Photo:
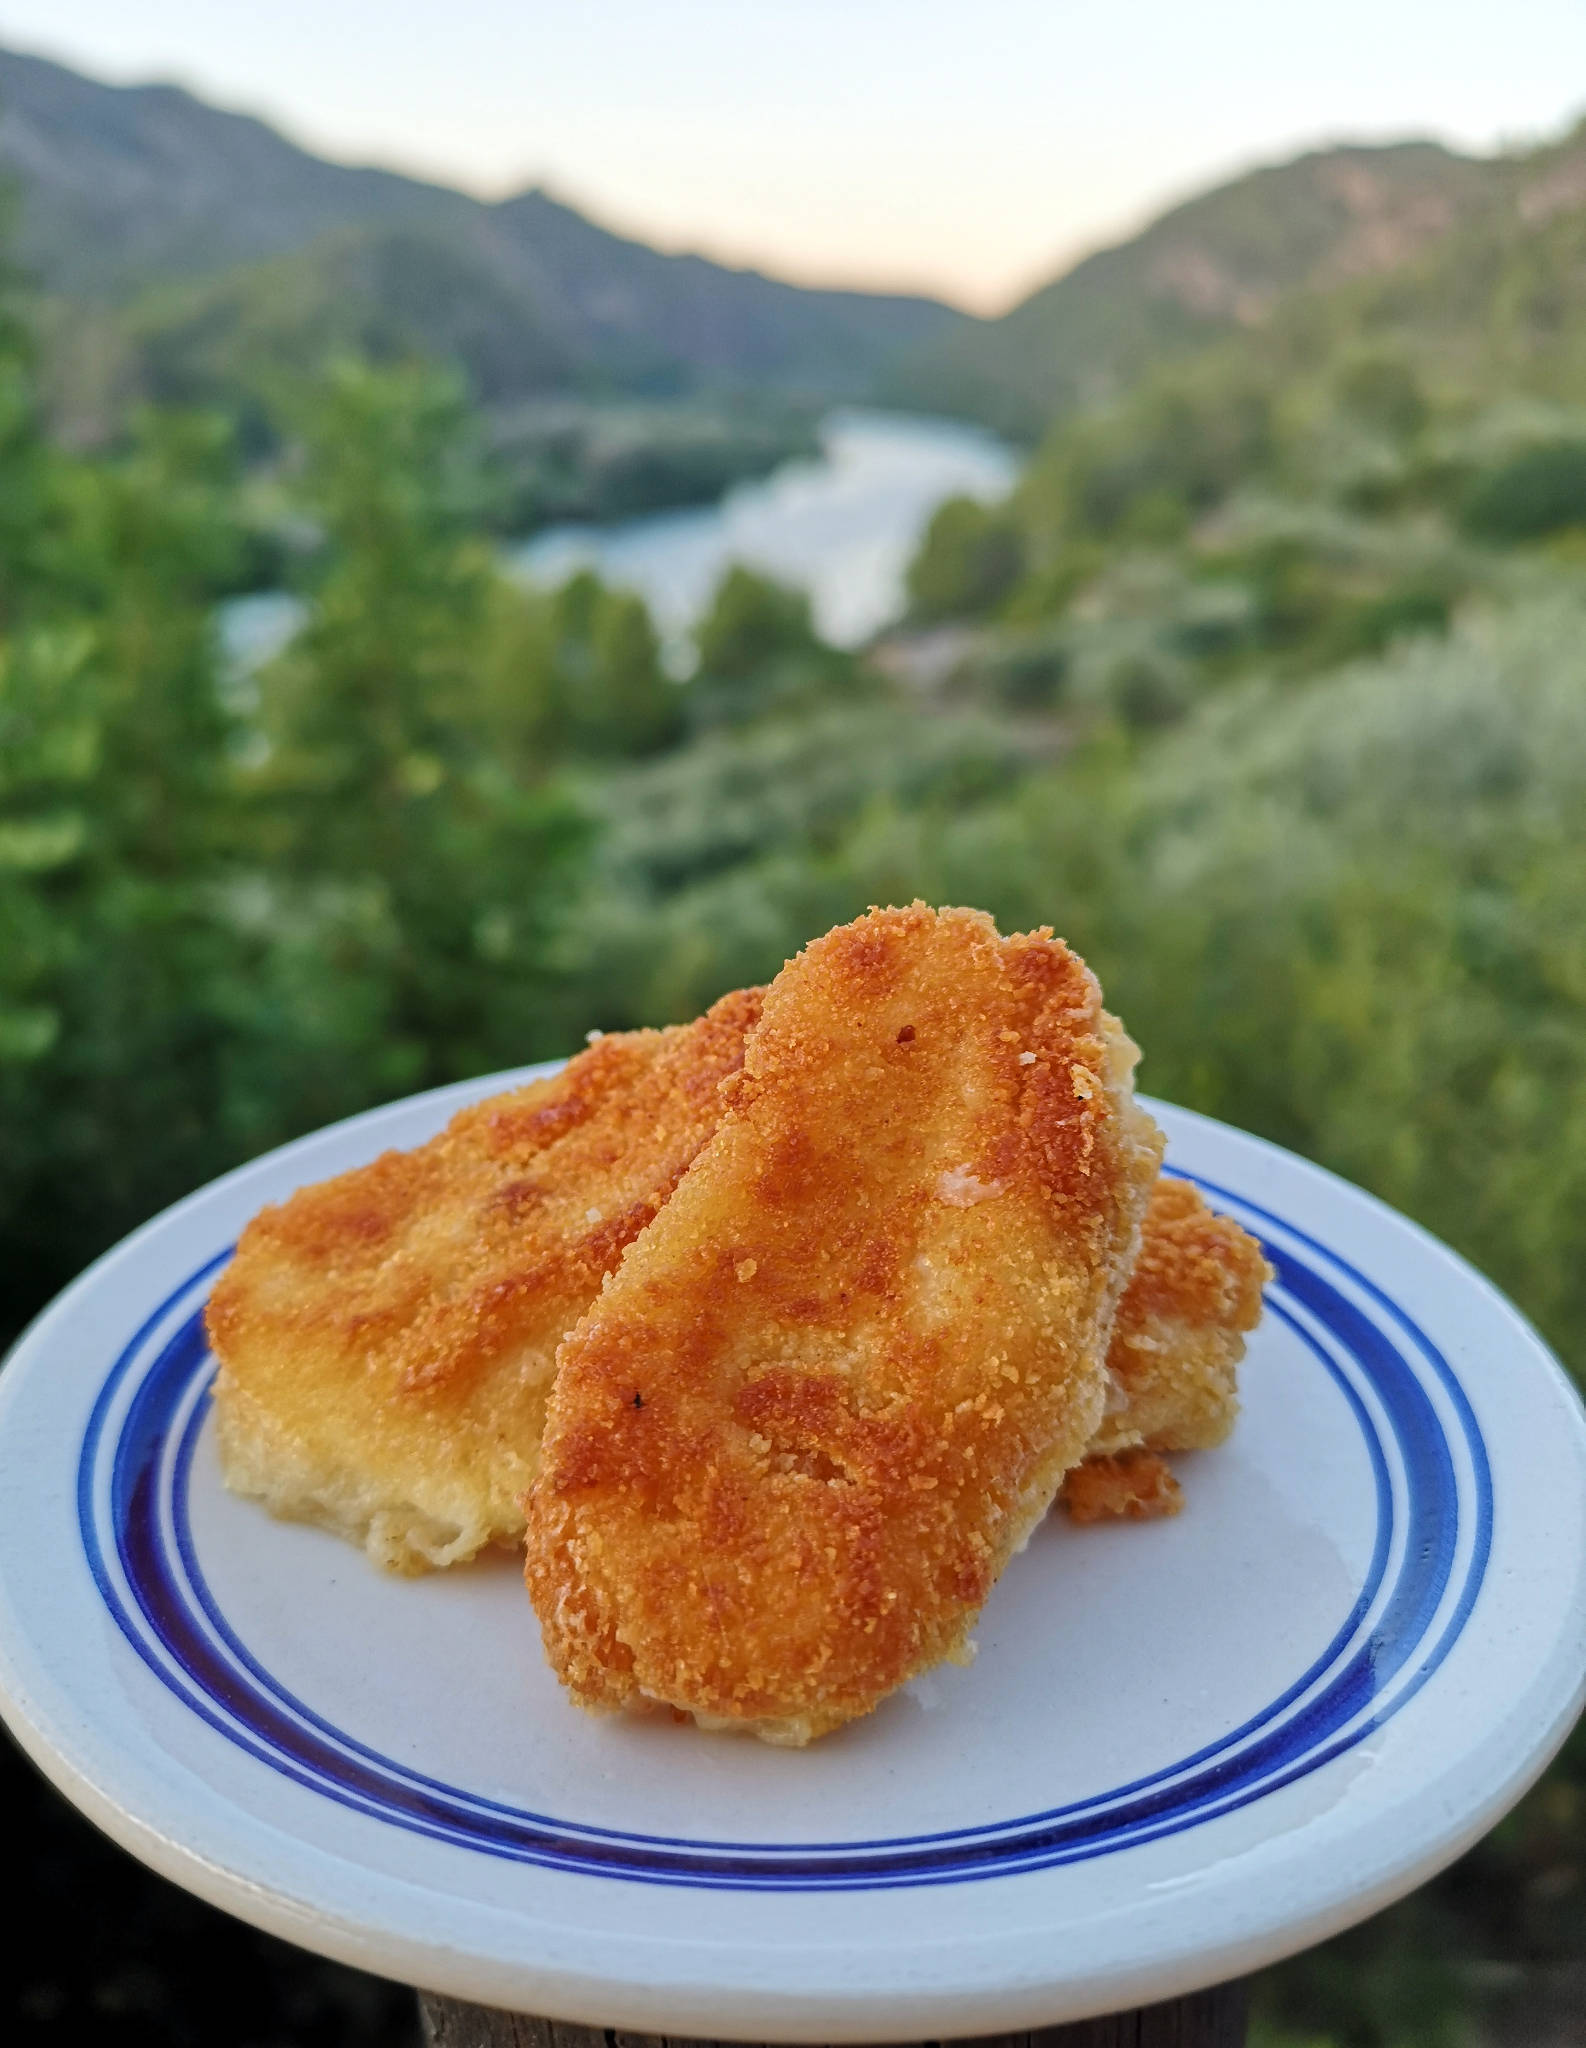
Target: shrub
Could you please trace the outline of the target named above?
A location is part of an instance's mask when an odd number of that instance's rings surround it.
[[[1477,475],[1467,489],[1460,508],[1461,524],[1474,537],[1505,544],[1539,538],[1565,527],[1586,523],[1586,440],[1568,439],[1536,445]]]
[[[907,586],[911,614],[923,622],[993,613],[1016,586],[1025,570],[1024,538],[1016,517],[1007,506],[988,506],[962,495],[946,501],[934,512],[908,571]]]

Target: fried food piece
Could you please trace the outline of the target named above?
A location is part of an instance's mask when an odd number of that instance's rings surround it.
[[[603,1036],[554,1077],[464,1109],[435,1140],[299,1192],[251,1221],[207,1308],[208,1337],[221,1366],[214,1397],[226,1483],[283,1516],[322,1523],[362,1543],[375,1561],[402,1573],[451,1564],[522,1533],[521,1497],[533,1482],[556,1350],[629,1244],[662,1205],[718,1120],[717,1084],[741,1065],[745,1033],[759,1016],[760,990],[731,994],[691,1026]]]
[[[407,1572],[450,1563],[522,1534],[518,1496],[532,1479],[554,1347],[720,1118],[714,1084],[741,1064],[744,1034],[757,1021],[763,990],[724,997],[706,1019],[677,1031],[612,1035],[554,1080],[464,1110],[441,1139],[302,1192],[252,1224],[210,1307],[211,1342],[225,1363],[216,1394],[227,1482],[285,1515],[322,1522],[364,1544],[376,1561]],[[1259,1305],[1260,1253],[1231,1220],[1212,1216],[1186,1182],[1161,1182],[1151,1197],[1140,1259],[1114,1324],[1109,1398],[1098,1441],[1108,1450],[1145,1441],[1162,1450],[1220,1441],[1234,1418],[1233,1372]],[[411,1428],[428,1386],[446,1380],[453,1394],[431,1402],[420,1447]],[[534,1351],[486,1365],[489,1344],[512,1341]],[[449,1462],[432,1437],[436,1424],[452,1432],[456,1454]],[[497,1287],[503,1293],[476,1329],[475,1308]],[[533,1188],[523,1185],[528,1153],[537,1157]]]
[[[862,1713],[937,1660],[966,1656],[971,1624],[1009,1557],[1022,1545],[1101,1423],[1109,1326],[1132,1263],[1162,1140],[1130,1091],[1135,1053],[1082,962],[1046,932],[1003,940],[983,913],[913,908],[872,913],[813,942],[772,984],[719,1130],[563,1347],[528,1524],[526,1576],[552,1666],[583,1706],[657,1702],[774,1742],[800,1744]]]
[[[1108,1362],[1114,1385],[1091,1455],[1105,1455],[1141,1446],[1155,1453],[1210,1448],[1226,1440],[1238,1411],[1236,1372],[1245,1350],[1245,1336],[1260,1321],[1263,1285],[1272,1276],[1258,1242],[1230,1218],[1211,1211],[1191,1182],[1164,1174],[1152,1188],[1138,1260],[1117,1312]]]
[[[1183,1506],[1182,1490],[1164,1459],[1152,1451],[1137,1448],[1112,1455],[1090,1455],[1066,1477],[1060,1498],[1072,1519],[1083,1525],[1110,1519],[1152,1520],[1177,1515]]]

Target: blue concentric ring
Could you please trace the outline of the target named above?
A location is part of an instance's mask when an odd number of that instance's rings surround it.
[[[381,1822],[489,1856],[632,1881],[751,1890],[835,1890],[968,1881],[1084,1860],[1202,1824],[1305,1776],[1363,1739],[1417,1692],[1457,1639],[1480,1587],[1491,1539],[1492,1497],[1487,1457],[1473,1413],[1446,1360],[1403,1309],[1336,1253],[1283,1219],[1197,1176],[1188,1176],[1259,1233],[1278,1275],[1267,1302],[1334,1379],[1360,1432],[1376,1485],[1376,1528],[1372,1554],[1350,1613],[1323,1654],[1253,1718],[1166,1769],[1075,1803],[943,1833],[885,1839],[791,1843],[696,1840],[606,1829],[497,1802],[413,1770],[363,1744],[292,1695],[242,1642],[205,1580],[188,1513],[189,1479],[213,1368],[202,1333],[202,1293],[228,1252],[193,1273],[136,1332],[107,1375],[85,1435],[78,1472],[79,1519],[87,1557],[106,1607],[148,1668],[202,1721],[290,1782]]]

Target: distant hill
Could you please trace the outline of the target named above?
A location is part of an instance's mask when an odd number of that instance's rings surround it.
[[[1279,301],[1297,291],[1393,272],[1411,263],[1454,229],[1513,205],[1514,162],[1468,158],[1426,141],[1378,147],[1339,147],[1247,174],[1172,210],[1128,242],[1090,257],[997,320],[967,325],[934,337],[892,375],[891,390],[914,404],[971,415],[1017,436],[1033,437],[1053,418],[1109,397],[1156,363],[1228,334],[1261,325]]]
[[[23,191],[20,257],[48,288],[69,296],[108,299],[129,296],[153,280],[198,275],[295,249],[336,228],[399,221],[454,225],[475,206],[464,196],[390,173],[332,165],[300,150],[259,120],[214,109],[173,85],[109,87],[41,58],[0,50],[0,163],[15,174]]]
[[[139,395],[223,396],[267,357],[273,367],[309,367],[329,347],[356,343],[378,354],[422,351],[459,360],[482,395],[501,402],[572,391],[667,396],[721,391],[820,400],[864,397],[893,358],[966,323],[968,317],[930,299],[801,288],[689,255],[669,256],[607,231],[538,189],[496,204],[385,171],[347,167],[315,157],[258,120],[212,108],[175,86],[110,87],[38,58],[0,50],[0,165],[20,186],[19,258],[45,295],[71,310],[52,330],[76,347],[68,400],[91,431],[94,411]]]
[[[1249,342],[1265,355],[1274,375],[1290,376],[1343,347],[1387,351],[1414,366],[1429,390],[1460,394],[1466,406],[1532,400],[1577,407],[1586,404],[1586,122],[1556,142],[1488,163],[1489,199],[1395,268],[1284,304]]]

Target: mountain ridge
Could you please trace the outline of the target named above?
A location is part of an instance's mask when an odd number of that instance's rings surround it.
[[[305,369],[322,333],[363,325],[392,352],[451,354],[503,399],[590,388],[653,396],[736,389],[820,401],[867,396],[885,361],[970,316],[925,297],[809,288],[691,254],[670,255],[604,228],[537,186],[494,203],[387,169],[336,164],[302,148],[256,117],[215,108],[177,85],[106,86],[49,59],[0,49],[0,164],[22,188],[17,257],[47,296],[86,311],[108,382],[133,395],[184,381],[158,358],[186,345],[159,332],[161,306],[206,327],[211,368],[226,351],[226,334],[258,316],[251,274],[267,263],[304,304],[300,332],[272,329],[283,362]],[[401,267],[380,258],[401,237],[434,289],[407,292],[404,306],[367,295],[375,281],[390,285]],[[366,299],[359,310],[336,305],[341,259]],[[188,396],[214,396],[226,378],[205,373]],[[518,337],[531,339],[520,375],[510,372]]]
[[[1083,258],[999,317],[930,341],[894,371],[891,390],[902,399],[971,415],[1019,438],[1034,438],[1054,418],[1106,400],[1155,363],[1259,323],[1292,292],[1391,271],[1502,198],[1510,177],[1510,159],[1469,157],[1428,139],[1381,144],[1341,143],[1247,171],[1170,206],[1137,234]]]

